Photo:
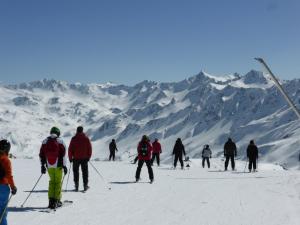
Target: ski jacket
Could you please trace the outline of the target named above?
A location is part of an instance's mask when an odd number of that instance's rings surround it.
[[[110,142],[109,147],[109,148],[110,151],[114,151],[118,150],[115,142]]]
[[[208,157],[206,158],[211,157],[212,152],[211,152],[210,148],[204,148],[202,151],[202,157]]]
[[[258,149],[256,145],[254,144],[249,144],[247,148],[247,157],[253,159],[257,159],[258,157]]]
[[[153,153],[161,153],[162,152],[161,148],[161,144],[157,141],[155,141],[152,143],[153,149]]]
[[[0,184],[8,185],[12,188],[15,187],[14,180],[12,174],[12,170],[11,163],[7,155],[5,154],[0,154],[0,163],[2,167],[3,170],[4,168],[4,173],[5,173],[4,177],[0,180]]]
[[[66,166],[66,148],[64,143],[62,139],[57,137],[54,137],[50,136],[44,140],[40,149],[40,153],[39,156],[41,160],[42,165],[46,164],[48,168],[54,168]]]
[[[224,146],[224,156],[236,156],[237,154],[237,149],[235,143],[231,141],[227,141]]]
[[[182,154],[186,155],[184,145],[182,143],[176,142],[173,149],[173,153],[171,153],[177,155],[182,156]]]
[[[138,159],[140,160],[144,160],[146,161],[151,160],[153,148],[150,142],[148,140],[145,144],[147,145],[147,155],[145,156],[142,155],[142,147],[144,143],[142,141],[140,142],[139,143],[137,148],[138,154]]]
[[[70,144],[68,150],[68,156],[70,161],[74,159],[77,160],[88,160],[91,158],[92,152],[92,146],[90,141],[88,137],[83,133],[78,133],[71,139]]]

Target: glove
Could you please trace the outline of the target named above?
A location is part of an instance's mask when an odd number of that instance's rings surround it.
[[[73,161],[73,159],[69,159],[69,162],[72,163]]]
[[[46,168],[43,164],[41,167],[41,173],[44,174],[46,173]]]
[[[11,188],[11,194],[14,195],[17,193],[17,186],[16,188],[15,186]]]
[[[63,166],[64,175],[66,175],[68,172],[68,170],[66,166]]]

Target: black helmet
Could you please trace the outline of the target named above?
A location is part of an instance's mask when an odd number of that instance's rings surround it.
[[[11,145],[9,141],[5,139],[4,139],[0,141],[0,151],[3,151],[8,153],[10,151]]]
[[[58,138],[60,135],[60,130],[56,127],[52,127],[50,131],[50,134],[56,134]]]

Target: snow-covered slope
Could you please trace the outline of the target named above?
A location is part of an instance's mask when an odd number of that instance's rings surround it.
[[[42,212],[48,204],[47,190],[48,184],[48,176],[44,175],[24,207],[20,207],[26,198],[40,174],[40,164],[38,160],[17,159],[12,161],[14,169],[15,180],[19,191],[12,199],[9,206],[8,220],[10,225],[28,224],[33,225],[59,225],[63,224],[82,225],[96,225],[100,224],[111,225],[151,225],[155,224],[162,225],[230,225],[300,225],[300,210],[300,176],[299,171],[291,170],[286,171],[279,166],[259,164],[259,173],[243,173],[245,162],[237,161],[237,171],[218,171],[223,169],[223,163],[218,157],[211,161],[212,169],[203,169],[199,167],[199,160],[193,160],[189,170],[172,170],[169,165],[153,166],[155,181],[150,185],[146,167],[142,169],[141,182],[134,184],[134,177],[136,166],[123,162],[92,161],[93,165],[97,168],[106,179],[108,183],[104,183],[95,171],[90,166],[90,183],[91,188],[87,193],[73,192],[73,177],[70,175],[67,191],[62,193],[62,200],[72,200],[74,204],[59,209],[54,213],[48,213]],[[63,189],[65,189],[67,179],[64,179]]]
[[[53,80],[45,80],[17,85],[0,86],[0,136],[7,138],[13,143],[12,153],[20,157],[37,157],[41,141],[47,136],[51,126],[58,126],[61,130],[63,139],[68,144],[78,125],[83,125],[85,130],[92,140],[94,149],[94,157],[103,158],[107,156],[108,143],[112,138],[116,139],[120,150],[119,154],[135,153],[136,145],[142,134],[146,134],[153,138],[157,137],[161,140],[163,147],[162,159],[166,161],[170,160],[170,153],[176,138],[181,137],[190,157],[199,157],[203,144],[210,144],[215,156],[221,155],[223,145],[229,136],[237,142],[239,158],[244,158],[246,145],[253,138],[259,146],[261,155],[261,160],[275,163],[284,164],[289,167],[296,167],[298,162],[300,126],[299,122],[271,81],[265,78],[261,72],[251,71],[243,76],[236,74],[221,77],[209,75],[203,71],[194,76],[179,82],[167,83],[159,83],[151,81],[144,81],[131,87],[123,85],[107,84],[70,84],[66,82]],[[284,87],[298,106],[300,101],[300,80],[284,81]]]

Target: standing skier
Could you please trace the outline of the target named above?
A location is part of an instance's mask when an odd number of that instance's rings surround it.
[[[115,152],[118,151],[115,140],[116,139],[112,139],[112,140],[109,145],[109,149],[110,153],[109,157],[109,161],[111,161],[112,158],[114,162],[115,158]]]
[[[78,191],[79,185],[79,167],[81,167],[83,183],[84,191],[88,190],[89,189],[88,182],[88,161],[90,160],[92,153],[92,146],[90,141],[83,131],[83,126],[78,126],[80,127],[77,127],[76,135],[72,137],[68,150],[68,156],[71,164],[73,161],[73,174],[75,187],[75,191]]]
[[[39,156],[41,161],[41,174],[45,174],[47,169],[50,178],[49,185],[48,194],[49,200],[49,204],[48,208],[54,209],[58,207],[62,206],[61,198],[62,182],[62,174],[67,175],[66,158],[66,148],[63,139],[59,138],[60,134],[60,130],[56,127],[52,127],[50,131],[50,136],[46,138],[43,142],[41,147]]]
[[[146,163],[146,165],[148,169],[149,178],[151,183],[152,183],[154,178],[153,171],[151,165],[151,160],[152,146],[147,136],[145,135],[143,135],[143,136],[140,142],[139,142],[137,150],[138,150],[138,166],[136,172],[136,182],[138,182],[140,178],[140,175],[143,164]]]
[[[209,149],[209,145],[205,145],[202,151],[202,166],[204,169],[205,165],[205,161],[207,161],[208,168],[210,168],[210,163],[209,158],[211,158],[212,153],[210,147]]]
[[[11,143],[4,139],[0,141],[0,216],[2,216],[2,221],[0,221],[0,225],[7,225],[7,218],[6,220],[7,215],[7,211],[6,209],[8,202],[10,191],[12,195],[16,194],[17,190],[16,186],[15,186],[12,174],[12,170],[11,163],[8,157],[11,145],[9,144]]]
[[[228,141],[225,143],[224,148],[224,156],[226,157],[225,166],[225,171],[226,171],[228,166],[229,160],[230,159],[231,161],[231,166],[233,171],[235,168],[235,162],[234,157],[238,156],[237,155],[237,150],[236,145],[232,140],[231,138],[228,138]]]
[[[186,155],[184,146],[180,138],[179,137],[176,141],[175,146],[174,144],[173,153],[171,154],[175,155],[174,164],[174,168],[175,170],[178,160],[179,160],[181,165],[181,169],[184,169],[183,156],[183,155],[185,156]]]
[[[256,165],[258,157],[258,149],[253,140],[251,140],[247,148],[247,156],[249,160],[249,163],[248,168],[250,173],[252,169],[252,165],[253,167],[253,172],[257,171],[256,170]]]
[[[152,166],[155,159],[156,157],[157,164],[159,167],[160,163],[160,154],[162,153],[161,144],[159,143],[157,137],[154,142],[152,144],[153,148],[153,152],[151,162]]]

